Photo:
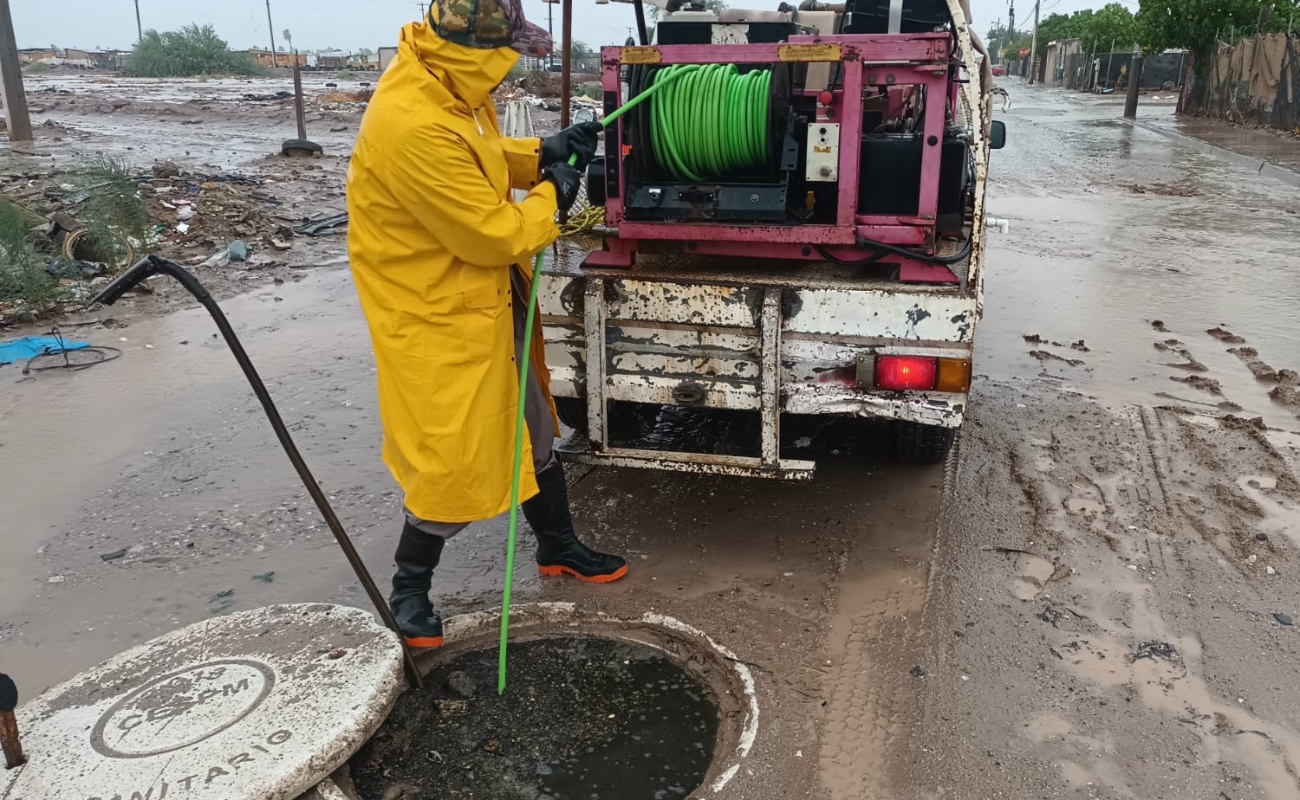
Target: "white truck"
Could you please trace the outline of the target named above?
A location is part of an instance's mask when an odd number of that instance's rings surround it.
[[[937,6],[945,25],[926,25],[927,8],[909,0],[880,0],[865,17],[852,7],[830,14],[836,35],[800,25],[798,12],[781,17],[733,10],[701,19],[701,9],[685,8],[691,27],[666,35],[674,15],[661,16],[655,46],[604,49],[605,113],[612,113],[648,80],[644,72],[693,63],[771,61],[773,74],[785,69],[792,85],[772,90],[772,105],[789,104],[786,149],[796,162],[740,201],[784,203],[769,220],[728,216],[728,180],[683,182],[634,163],[637,123],[630,112],[606,131],[606,160],[588,172],[589,193],[606,204],[606,225],[591,235],[567,237],[547,259],[539,297],[553,390],[562,421],[576,431],[560,449],[564,459],[582,463],[791,479],[811,479],[816,463],[795,458],[781,431],[792,415],[865,417],[887,420],[891,449],[901,460],[943,461],[966,414],[974,336],[981,313],[985,245],[984,188],[990,146],[1001,147],[1005,129],[990,120],[989,81],[958,2]],[[740,436],[740,445],[667,447],[644,444],[647,420],[679,417],[687,428],[709,419]],[[841,183],[858,179],[842,196],[857,200],[855,208],[831,207],[819,225],[813,207],[837,188],[815,181],[811,158],[831,119],[840,145],[828,155]],[[847,225],[853,233],[838,246],[789,247],[793,241],[827,242]],[[920,184],[899,200],[887,179],[891,175]],[[920,17],[919,33],[907,34],[908,14]],[[919,279],[940,268],[951,276],[942,280]],[[770,23],[786,20],[775,43]]]

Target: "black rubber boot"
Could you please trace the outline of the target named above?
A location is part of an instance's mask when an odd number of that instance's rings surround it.
[[[392,591],[389,602],[400,632],[408,645],[419,648],[439,647],[444,641],[441,617],[433,608],[428,595],[434,570],[438,564],[445,542],[444,538],[420,532],[408,521],[404,526],[395,555],[396,569],[392,579]]]
[[[557,461],[536,476],[540,491],[538,495],[522,504],[524,514],[538,540],[537,561],[540,573],[545,576],[570,575],[584,581],[599,583],[608,583],[622,578],[627,572],[627,564],[623,558],[594,551],[582,544],[574,532],[569,506],[563,467]]]

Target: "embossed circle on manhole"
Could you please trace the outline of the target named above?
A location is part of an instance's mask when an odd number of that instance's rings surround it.
[[[91,735],[91,747],[108,757],[131,758],[161,754],[198,743],[236,724],[259,706],[266,698],[275,684],[275,675],[267,664],[247,659],[227,659],[207,662],[156,678],[120,700],[101,716]]]
[[[491,798],[495,800],[543,800],[565,798],[601,800],[677,800],[690,796],[705,780],[712,762],[719,729],[718,703],[711,688],[689,673],[663,650],[632,641],[590,636],[562,636],[527,640],[510,645],[509,688],[503,697],[496,692],[497,652],[494,648],[470,650],[438,664],[427,674],[425,690],[400,697],[387,721],[351,761],[353,779],[363,800],[393,798]]]

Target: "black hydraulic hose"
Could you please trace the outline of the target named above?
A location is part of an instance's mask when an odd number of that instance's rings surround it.
[[[874,264],[889,254],[885,252],[878,252],[866,258],[858,260],[845,260],[833,254],[823,246],[818,245],[816,249],[827,261],[841,266],[854,267],[864,267]]]
[[[291,437],[268,391],[221,309],[193,274],[174,262],[151,255],[139,261],[107,285],[91,302],[112,306],[126,292],[152,276],[162,274],[175,279],[200,302],[212,317],[258,399],[281,445],[323,517],[383,622],[397,634],[402,646],[407,677],[413,688],[422,687],[422,679],[411,652],[398,629],[396,620],[321,488],[306,464]]]
[[[961,262],[971,254],[973,239],[968,238],[961,251],[951,256],[936,256],[860,237],[857,241],[858,246],[876,250],[878,255],[892,254],[914,259],[926,263],[946,266]],[[832,262],[847,265],[856,265],[834,257],[822,246],[817,246],[818,252]],[[865,263],[871,263],[876,259],[872,258]]]

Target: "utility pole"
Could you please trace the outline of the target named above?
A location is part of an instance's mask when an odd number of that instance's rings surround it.
[[[138,43],[142,41],[143,36],[141,19],[139,5],[139,0],[135,0],[135,9],[137,20],[138,37],[137,41]]]
[[[1034,10],[1034,24],[1031,42],[1031,47],[1029,59],[1030,63],[1030,70],[1029,83],[1033,84],[1037,75],[1036,50],[1039,20],[1040,4],[1041,0],[1036,0]]]
[[[1131,59],[1128,74],[1129,82],[1124,113],[1124,118],[1136,119],[1136,113],[1139,100],[1139,93],[1144,60],[1140,49],[1135,46]]]
[[[1008,30],[1009,34],[1009,43],[1013,43],[1016,41],[1015,36],[1015,15],[1014,0],[1011,0],[1009,14]]]
[[[266,0],[266,4],[268,19],[268,32],[270,36],[271,45],[270,49],[272,64],[273,68],[278,66],[274,39],[274,29],[271,14],[270,0]]]
[[[420,9],[420,19],[423,20],[427,14],[425,10],[426,4],[423,2],[419,2],[418,5]]]
[[[33,136],[19,62],[14,29],[11,14],[9,0],[0,0],[0,93],[3,97],[10,142],[24,142],[33,140]]]
[[[555,2],[547,2],[548,18],[548,36],[550,37],[552,44],[551,48],[552,52],[548,54],[546,71],[550,72],[554,62],[554,52],[555,42],[553,30],[553,14],[552,10],[554,6]]]

